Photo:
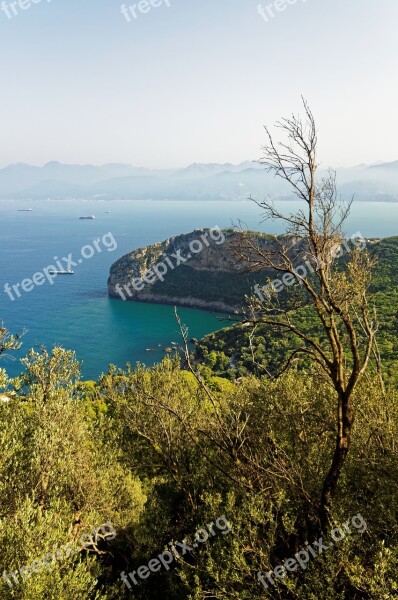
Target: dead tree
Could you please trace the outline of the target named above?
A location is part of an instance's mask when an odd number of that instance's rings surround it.
[[[254,300],[246,320],[253,324],[262,323],[274,328],[288,331],[300,340],[299,346],[291,352],[282,371],[305,355],[322,369],[336,392],[336,439],[331,465],[324,479],[318,513],[321,527],[325,532],[330,524],[330,511],[339,479],[349,451],[354,419],[353,404],[354,391],[366,370],[374,350],[377,321],[375,310],[369,306],[369,288],[373,263],[362,240],[354,244],[344,265],[337,258],[346,242],[343,229],[352,202],[342,203],[337,196],[335,172],[330,171],[323,177],[318,176],[317,149],[317,132],[313,114],[304,99],[304,119],[294,115],[277,123],[283,134],[282,141],[275,141],[269,129],[265,128],[267,140],[261,162],[267,171],[285,180],[305,208],[299,208],[295,214],[283,215],[270,200],[256,202],[264,212],[264,219],[279,220],[284,226],[286,233],[265,243],[247,232],[242,237],[234,252],[246,269],[253,271],[269,270],[289,286],[289,295],[296,301],[283,304],[278,301],[278,291],[268,285],[261,300]],[[297,315],[305,307],[315,313],[319,329],[315,336],[308,327],[300,325]]]

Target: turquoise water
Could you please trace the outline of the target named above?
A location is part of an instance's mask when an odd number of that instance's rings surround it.
[[[85,378],[96,378],[111,363],[121,366],[139,361],[149,364],[159,361],[164,355],[164,348],[179,340],[178,328],[173,316],[173,307],[127,302],[108,298],[106,284],[110,266],[118,258],[134,249],[197,228],[216,226],[229,227],[240,220],[250,228],[273,233],[281,232],[276,223],[261,224],[261,210],[250,202],[109,202],[98,201],[48,201],[29,203],[0,201],[0,318],[13,333],[25,330],[24,349],[43,344],[49,347],[56,344],[76,350]],[[58,276],[52,286],[47,282],[29,292],[22,292],[13,302],[4,291],[4,284],[16,284],[54,263],[54,257],[67,257],[71,252],[73,260],[81,257],[81,248],[110,232],[118,247],[112,252],[100,243],[101,250],[74,267],[74,276]],[[378,203],[355,203],[346,229],[349,235],[359,230],[366,237],[384,237],[398,234],[398,204]],[[190,337],[200,337],[227,324],[225,316],[196,310],[180,308],[179,313],[184,323],[188,325]],[[1,363],[11,375],[20,371],[20,362],[6,359]],[[285,211],[297,210],[298,203],[286,202],[280,204]],[[79,221],[78,216],[95,214],[96,219],[91,221]],[[19,208],[33,207],[33,212],[18,212]],[[147,352],[146,348],[154,348],[154,352]]]

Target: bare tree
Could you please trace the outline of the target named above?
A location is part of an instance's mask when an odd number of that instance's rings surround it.
[[[283,134],[282,141],[277,142],[266,127],[267,143],[263,148],[264,156],[260,161],[268,171],[285,180],[299,200],[306,204],[294,214],[283,215],[270,200],[256,203],[264,210],[264,219],[276,220],[284,224],[286,233],[265,243],[245,231],[235,252],[244,267],[251,271],[270,270],[289,285],[290,302],[280,303],[277,292],[268,285],[261,301],[253,301],[247,321],[255,325],[259,323],[290,332],[299,340],[299,347],[292,350],[282,371],[286,370],[293,362],[304,356],[317,364],[336,390],[336,441],[330,468],[324,479],[318,515],[322,529],[326,531],[330,523],[330,511],[339,479],[349,451],[354,419],[353,402],[354,391],[365,372],[375,348],[375,335],[377,331],[377,320],[375,310],[369,306],[368,292],[373,264],[362,240],[351,249],[344,268],[336,259],[346,241],[343,229],[352,202],[342,203],[337,196],[335,172],[330,171],[323,177],[318,176],[317,147],[317,132],[314,117],[304,98],[304,119],[294,115],[277,123]],[[313,310],[319,329],[315,332],[296,317],[304,310]],[[306,269],[297,267],[306,263]]]

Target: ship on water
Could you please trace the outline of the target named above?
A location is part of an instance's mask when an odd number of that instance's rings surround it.
[[[70,275],[74,274],[74,271],[72,270],[51,270],[50,269],[49,274],[54,275]]]
[[[82,216],[78,218],[81,220],[91,220],[95,219],[95,216],[94,215],[91,215],[87,216]]]
[[[18,212],[32,212],[32,208],[27,208],[29,209],[18,209]]]

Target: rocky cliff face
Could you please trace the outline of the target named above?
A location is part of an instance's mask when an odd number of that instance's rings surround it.
[[[233,250],[238,244],[242,234],[233,230],[222,231],[218,228],[197,230],[190,233],[171,238],[163,242],[139,249],[119,259],[111,268],[108,283],[109,296],[126,300],[163,303],[206,309],[229,313],[238,313],[245,302],[245,295],[250,294],[254,284],[259,280],[264,280],[258,274],[248,273],[239,262]],[[274,238],[261,234],[255,234],[259,243],[266,245],[275,243]]]

